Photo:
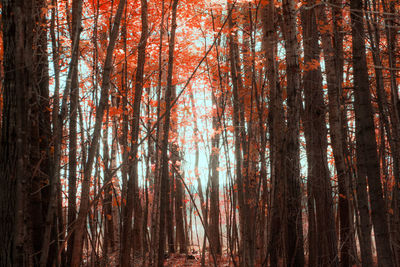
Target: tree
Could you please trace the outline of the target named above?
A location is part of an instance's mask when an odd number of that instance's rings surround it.
[[[156,263],[158,267],[163,266],[165,248],[166,232],[165,224],[167,213],[167,205],[169,204],[167,201],[169,185],[169,175],[168,150],[170,122],[170,118],[172,97],[172,88],[173,86],[172,81],[174,62],[174,58],[175,38],[177,23],[176,23],[178,0],[173,0],[172,5],[172,17],[171,34],[169,42],[167,81],[165,100],[165,118],[163,124],[163,133],[161,151],[161,174],[160,203],[160,215],[158,227],[159,227],[159,239],[157,259]]]
[[[307,146],[307,151],[308,173],[311,192],[308,192],[309,196],[315,203],[315,218],[309,216],[310,220],[315,220],[315,228],[308,231],[316,233],[317,238],[312,241],[318,240],[319,245],[314,244],[314,248],[317,249],[317,257],[316,262],[309,261],[313,265],[327,265],[338,266],[336,234],[334,224],[335,221],[333,211],[332,191],[330,182],[330,178],[327,161],[327,130],[325,120],[325,107],[322,90],[322,77],[319,58],[320,50],[318,42],[318,32],[315,12],[312,7],[313,2],[307,2],[306,8],[301,9],[301,14],[304,42],[304,69],[303,80],[305,100],[305,110],[303,118],[303,122]]]
[[[110,37],[110,40],[107,48],[106,59],[104,63],[103,82],[101,88],[101,94],[99,104],[97,108],[94,130],[90,148],[89,149],[87,161],[84,168],[81,203],[74,231],[74,243],[71,261],[71,266],[79,266],[81,261],[84,234],[85,223],[89,208],[89,200],[90,180],[92,172],[92,168],[99,141],[102,122],[105,108],[107,101],[110,82],[112,58],[116,40],[118,36],[120,23],[125,2],[124,0],[120,0],[115,17],[113,26]]]
[[[288,109],[287,114],[287,126],[285,135],[286,146],[285,151],[286,155],[284,165],[286,179],[287,201],[287,235],[286,239],[287,253],[287,264],[293,266],[304,266],[304,249],[303,240],[301,191],[300,187],[301,183],[300,176],[300,146],[299,142],[300,126],[300,108],[301,104],[300,75],[298,56],[297,31],[295,25],[295,14],[294,3],[291,1],[283,1],[283,20],[284,24],[282,26],[285,43],[287,65],[286,69],[287,73],[287,89],[286,87]]]
[[[136,72],[135,91],[133,110],[134,117],[131,129],[132,129],[131,138],[131,152],[130,157],[133,161],[130,165],[130,170],[127,193],[127,205],[125,210],[126,214],[124,214],[123,235],[123,242],[121,260],[121,265],[126,266],[130,264],[131,245],[132,217],[133,210],[135,211],[134,232],[136,238],[133,245],[135,252],[141,250],[141,221],[142,219],[140,199],[139,198],[137,164],[138,166],[138,160],[137,156],[139,143],[138,144],[139,130],[139,123],[141,99],[143,90],[144,69],[146,53],[146,47],[148,35],[147,12],[147,0],[142,0],[141,5],[142,31],[138,51],[138,67]]]
[[[71,80],[68,81],[70,88],[69,87],[70,92],[69,123],[69,163],[68,202],[68,225],[72,227],[75,221],[77,212],[76,198],[77,184],[77,126],[78,110],[77,108],[79,100],[79,90],[78,65],[79,52],[72,55],[70,64],[71,66]],[[78,0],[74,0],[72,4],[72,22],[71,33],[72,47],[76,47],[77,51],[79,50],[81,27],[82,5],[82,1]],[[74,243],[74,235],[72,235],[68,241],[67,256],[67,264],[70,264],[72,260],[72,254]],[[70,227],[68,231],[74,231]]]
[[[356,119],[357,163],[358,175],[357,179],[359,183],[365,184],[368,177],[369,195],[371,202],[371,215],[375,233],[378,258],[378,264],[381,266],[393,266],[393,260],[386,216],[386,211],[383,198],[380,176],[380,170],[377,152],[376,138],[374,130],[373,112],[371,102],[371,95],[369,89],[367,64],[364,37],[363,13],[363,1],[355,0],[350,1],[352,12],[351,11],[352,29],[353,61],[354,75],[354,106]]]
[[[4,66],[4,104],[2,112],[1,155],[0,171],[1,175],[1,233],[6,240],[2,245],[1,266],[24,266],[30,264],[40,265],[40,261],[42,244],[43,224],[49,208],[49,192],[44,188],[51,178],[50,164],[51,160],[49,146],[52,134],[50,128],[48,78],[47,43],[47,31],[43,24],[46,20],[40,10],[47,7],[45,1],[2,1],[3,13],[2,20],[3,26]],[[37,63],[37,68],[33,67],[33,62]]]

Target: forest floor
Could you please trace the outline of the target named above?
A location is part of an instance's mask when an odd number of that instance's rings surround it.
[[[187,254],[175,253],[169,255],[165,257],[164,266],[169,267],[183,267],[194,266],[192,267],[202,266],[201,261],[201,255],[198,251],[193,251]],[[222,267],[235,266],[227,255],[223,255],[217,259],[217,266]],[[207,251],[204,258],[204,266],[214,266],[214,262],[212,257]],[[136,267],[143,266],[143,261],[142,257],[136,257],[134,261],[134,266]],[[112,261],[116,265],[111,264],[110,266],[116,266],[118,265],[116,261]]]
[[[166,260],[164,264],[164,266],[201,266],[201,259],[199,255],[195,255],[177,254],[171,254]]]
[[[191,266],[195,267],[200,266],[215,266],[213,258],[207,250],[204,257],[204,265],[201,264],[201,255],[200,251],[192,250],[192,252],[187,254],[182,254],[178,253],[170,254],[166,259],[163,266],[173,267],[177,266],[178,267]],[[216,266],[221,267],[230,267],[236,265],[232,261],[232,259],[228,253],[224,251],[222,256],[218,257]],[[254,265],[256,267],[260,267],[263,265],[259,262]],[[239,260],[238,257],[234,257],[237,264]]]
[[[192,267],[202,266],[201,263],[201,255],[198,253],[194,253],[186,255],[187,254],[181,254],[175,253],[177,254],[172,254],[168,257],[164,263],[164,266],[173,267],[177,266],[181,267],[188,266],[194,266]],[[234,266],[230,260],[226,257],[228,256],[223,256],[217,260],[217,266],[223,267]],[[212,257],[206,253],[204,266],[214,266],[214,263]]]

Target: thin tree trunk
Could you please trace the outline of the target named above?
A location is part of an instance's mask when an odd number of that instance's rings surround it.
[[[153,193],[154,195],[153,200],[152,213],[151,236],[150,266],[154,266],[158,264],[157,259],[159,244],[159,217],[160,195],[161,191],[160,188],[161,184],[160,165],[160,154],[157,148],[154,159],[155,163],[154,186]],[[161,96],[162,82],[164,74],[163,58],[163,46],[164,36],[165,28],[164,30],[165,12],[165,2],[166,1],[162,0],[160,31],[160,37],[158,59],[158,70],[157,93],[157,120],[161,119],[160,118],[161,106]],[[163,124],[159,123],[157,125],[155,145],[157,147],[161,144],[160,137],[162,125]]]
[[[104,112],[107,103],[112,65],[112,57],[115,45],[119,32],[119,27],[125,2],[125,0],[120,0],[115,18],[105,59],[103,75],[103,82],[101,88],[101,92],[100,101],[97,108],[96,115],[95,125],[86,163],[84,167],[84,171],[82,185],[81,203],[75,227],[74,235],[74,244],[71,262],[71,266],[76,267],[80,266],[83,246],[85,224],[89,209],[89,200],[90,180],[92,172],[92,168],[98,145]]]
[[[134,251],[141,252],[142,217],[141,204],[140,205],[138,182],[138,145],[140,113],[141,100],[143,89],[143,83],[146,49],[148,33],[147,14],[147,0],[141,0],[141,11],[142,29],[140,41],[138,49],[138,61],[136,73],[135,90],[135,94],[133,106],[133,117],[131,139],[131,152],[130,156],[132,161],[130,168],[129,178],[127,192],[127,203],[123,220],[124,220],[123,227],[121,265],[124,266],[129,266],[130,262],[130,254],[132,246],[131,242],[132,218],[133,210],[135,211],[134,230],[135,238],[133,245]]]
[[[73,65],[71,81],[70,98],[70,105],[69,114],[70,118],[69,123],[69,158],[68,193],[68,231],[71,231],[76,218],[77,210],[76,200],[77,182],[77,118],[78,112],[77,107],[79,99],[78,61],[79,54],[78,52],[76,55],[71,58],[71,65]],[[80,33],[82,8],[82,0],[74,0],[72,4],[72,25],[71,38],[73,43],[72,46],[76,46],[79,52]],[[67,250],[67,264],[71,263],[74,240],[74,234],[68,239]]]
[[[284,236],[285,226],[285,220],[283,217],[285,202],[283,171],[283,157],[284,153],[283,148],[284,112],[282,102],[282,93],[278,77],[276,57],[277,49],[277,35],[276,33],[277,19],[275,8],[273,2],[264,3],[263,18],[263,49],[266,56],[266,60],[265,64],[267,75],[267,79],[269,83],[269,124],[270,140],[269,138],[271,161],[271,172],[272,194],[271,199],[272,203],[268,234],[268,238],[267,253],[269,254],[271,267],[278,265],[279,250],[283,248],[284,244],[281,240],[280,236]]]
[[[288,107],[287,116],[287,127],[285,137],[286,144],[285,153],[286,155],[284,164],[287,193],[287,213],[286,240],[287,258],[286,262],[287,266],[304,266],[304,253],[302,219],[302,210],[300,184],[300,148],[299,144],[301,95],[300,80],[300,71],[298,58],[299,46],[297,40],[296,19],[294,1],[283,1],[283,20],[282,27],[285,44],[287,65],[286,69],[287,73],[287,103]]]
[[[384,0],[381,0],[383,11],[388,15],[384,15],[386,39],[388,44],[387,49],[389,65],[390,80],[391,110],[390,115],[391,115],[394,144],[391,148],[392,152],[392,158],[394,162],[394,183],[391,206],[394,214],[391,217],[391,223],[390,234],[393,238],[394,254],[396,262],[400,262],[400,246],[394,244],[400,244],[400,141],[400,103],[398,93],[398,83],[396,79],[396,66],[397,62],[396,51],[398,51],[397,43],[398,45],[396,28],[394,26],[396,22],[396,8],[394,0],[388,3]]]
[[[175,201],[173,202],[175,207],[176,236],[176,245],[179,245],[179,253],[187,253],[186,233],[184,227],[184,219],[186,216],[186,212],[184,200],[185,196],[184,189],[182,182],[173,170],[173,177],[175,182],[175,186],[170,188],[175,191]],[[179,171],[182,160],[180,154],[180,150],[177,144],[179,139],[178,130],[178,123],[177,112],[174,108],[172,111],[174,115],[171,122],[171,130],[173,138],[174,138],[170,145],[172,161],[173,166],[178,166],[176,167]],[[176,99],[176,88],[174,85],[172,95],[172,99]]]
[[[170,120],[170,112],[172,99],[171,98],[173,85],[172,80],[174,60],[175,36],[177,24],[176,22],[177,16],[177,12],[178,0],[173,0],[172,7],[172,20],[171,33],[169,43],[169,57],[168,61],[167,84],[165,100],[165,118],[163,126],[163,136],[161,148],[161,177],[160,200],[160,207],[159,214],[160,212],[159,223],[159,234],[158,253],[156,262],[157,266],[161,267],[163,266],[164,258],[166,234],[165,231],[166,230],[165,225],[167,206],[170,203],[167,203],[167,196],[169,188],[169,175],[168,152],[168,143]]]
[[[218,100],[213,91],[212,101],[216,108],[215,112],[213,112],[212,123],[213,130],[215,131],[211,139],[210,171],[211,186],[210,191],[210,217],[209,224],[210,246],[214,254],[221,255],[222,251],[221,246],[220,239],[219,216],[220,218],[219,201],[219,160],[220,152],[219,150],[220,136],[219,132],[221,127],[219,117],[219,105]]]
[[[239,79],[235,53],[236,55],[235,41],[232,34],[229,34],[229,55],[231,78],[233,86],[233,117],[235,156],[235,173],[236,179],[235,183],[238,189],[240,187],[238,194],[239,200],[239,205],[243,210],[244,202],[243,196],[242,165],[241,147],[240,140],[241,142],[240,133],[240,112],[239,107],[240,105],[238,91],[239,90],[238,79]],[[242,247],[240,252],[241,256],[241,264],[246,261],[245,250],[246,249]],[[234,25],[233,19],[231,15],[229,18],[229,29],[233,31]],[[243,213],[240,213],[240,228],[243,229],[244,227]],[[234,8],[231,12],[234,13]],[[229,5],[228,8],[232,8]],[[243,233],[242,229],[240,233]]]

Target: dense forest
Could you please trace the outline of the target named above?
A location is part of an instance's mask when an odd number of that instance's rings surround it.
[[[1,0],[0,87],[0,267],[133,266],[333,266],[400,267],[400,0],[22,0]]]

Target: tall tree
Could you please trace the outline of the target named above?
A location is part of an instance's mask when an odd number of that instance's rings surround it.
[[[136,71],[135,90],[133,109],[133,118],[132,125],[130,157],[133,161],[130,165],[130,170],[128,183],[126,214],[124,214],[122,255],[121,256],[121,266],[128,266],[130,263],[131,245],[132,218],[133,210],[135,211],[134,232],[135,240],[133,246],[135,251],[141,251],[141,239],[142,215],[138,185],[138,156],[137,158],[139,144],[138,140],[139,134],[139,130],[140,110],[143,87],[144,71],[148,33],[147,10],[147,0],[141,0],[141,13],[142,29],[140,41],[138,49],[138,66]]]
[[[308,1],[305,6],[301,10],[301,16],[303,32],[304,58],[304,68],[303,81],[305,101],[305,112],[303,118],[303,123],[307,145],[308,181],[311,190],[310,195],[315,203],[315,220],[316,224],[314,229],[310,228],[309,231],[313,231],[316,234],[319,245],[314,244],[314,247],[318,249],[317,263],[310,262],[310,264],[338,266],[336,234],[335,229],[335,218],[333,212],[333,202],[327,158],[327,130],[325,116],[326,115],[322,87],[322,76],[320,64],[320,48],[318,42],[318,31],[315,11],[312,1]]]
[[[287,73],[287,86],[286,90],[287,96],[287,127],[285,131],[285,140],[286,144],[285,151],[286,156],[284,160],[285,180],[287,193],[287,214],[285,220],[287,220],[286,232],[287,262],[288,266],[304,266],[304,246],[302,222],[301,180],[300,177],[300,146],[299,142],[300,128],[300,112],[301,100],[300,77],[298,55],[297,32],[295,24],[295,11],[293,2],[289,2],[284,1],[283,13],[284,21],[282,28],[284,32],[287,65],[286,69]]]
[[[177,25],[177,9],[179,0],[173,0],[172,5],[172,14],[171,29],[169,43],[168,61],[167,82],[165,101],[165,116],[163,124],[163,133],[161,147],[161,171],[160,175],[161,179],[160,184],[161,184],[160,193],[160,214],[158,228],[159,226],[159,236],[158,251],[157,259],[156,263],[159,267],[163,266],[165,248],[166,234],[165,229],[166,231],[165,221],[166,223],[167,210],[169,203],[167,202],[170,179],[169,178],[169,166],[168,151],[170,120],[172,97],[173,84],[172,81],[174,62],[175,36]]]
[[[210,197],[210,210],[209,223],[210,245],[210,249],[212,249],[216,255],[221,255],[222,251],[220,240],[220,225],[219,223],[220,219],[219,184],[219,174],[218,167],[219,169],[220,139],[220,135],[219,133],[221,125],[220,122],[220,103],[216,94],[215,89],[213,89],[212,96],[213,107],[215,105],[215,110],[213,111],[212,124],[214,134],[211,139],[210,171],[209,179],[211,180]]]
[[[2,1],[2,22],[3,26],[4,68],[4,105],[2,110],[1,157],[0,169],[1,177],[1,233],[5,240],[2,245],[1,266],[16,266],[39,265],[41,253],[44,224],[49,206],[49,192],[43,188],[50,182],[50,152],[48,148],[51,138],[49,104],[47,46],[47,32],[45,26],[46,20],[41,10],[46,7],[46,1]],[[35,61],[38,67],[33,66]]]
[[[22,1],[2,1],[2,15],[4,58],[4,84],[2,119],[1,150],[1,159],[0,163],[1,179],[1,234],[3,238],[0,261],[2,266],[23,266],[28,260],[29,254],[24,245],[24,210],[26,189],[25,186],[28,180],[27,170],[28,156],[26,153],[28,147],[27,142],[28,129],[23,126],[27,125],[27,116],[29,109],[25,95],[31,91],[30,84],[16,77],[24,77],[29,78],[30,74],[30,68],[25,67],[30,65],[25,60],[30,59],[23,56],[30,54],[29,47],[24,47],[24,43],[32,33],[24,28],[30,23],[30,6]]]
[[[270,258],[270,264],[274,266],[278,264],[279,250],[284,247],[280,236],[284,235],[285,229],[283,214],[283,208],[285,204],[283,169],[283,158],[285,153],[283,150],[283,139],[282,132],[284,132],[284,115],[282,95],[282,89],[278,80],[278,65],[276,61],[277,47],[277,38],[276,29],[278,17],[273,3],[270,1],[263,3],[262,17],[263,27],[263,48],[266,55],[266,60],[265,65],[269,91],[269,132],[270,136],[269,141],[271,157],[271,163],[270,168],[272,188],[271,191],[271,197],[272,205],[269,225],[267,250]],[[284,5],[284,8],[288,7]]]
[[[77,48],[78,52],[73,55],[70,63],[72,67],[72,75],[71,79],[69,117],[70,117],[69,124],[69,152],[68,197],[68,221],[69,231],[71,231],[77,214],[76,198],[77,184],[77,125],[79,92],[78,66],[80,37],[81,27],[82,5],[82,0],[74,0],[72,4],[72,21],[71,34],[72,46]],[[72,253],[74,242],[74,235],[72,235],[68,241],[67,250],[67,264],[70,264],[72,257]]]
[[[371,95],[369,87],[369,80],[365,47],[365,41],[363,17],[363,2],[359,0],[351,0],[350,4],[352,9],[351,16],[353,64],[354,72],[354,105],[356,121],[356,137],[357,165],[358,175],[357,179],[359,183],[364,183],[367,178],[369,189],[369,195],[371,206],[371,215],[374,228],[378,260],[378,266],[394,266],[387,223],[386,210],[383,197],[380,175],[380,166],[377,153],[377,148],[374,123],[374,116],[371,101]]]
[[[115,45],[119,32],[119,28],[125,3],[125,0],[120,0],[114,21],[106,54],[106,58],[104,64],[103,80],[102,82],[100,100],[96,112],[96,119],[90,147],[88,153],[88,157],[84,167],[82,186],[81,201],[80,207],[74,230],[74,244],[71,262],[71,266],[78,267],[82,259],[82,253],[84,237],[84,232],[86,220],[89,210],[89,201],[90,179],[92,175],[92,169],[99,142],[101,126],[102,126],[103,117],[108,98],[108,93],[110,85],[110,78],[111,74],[113,53]]]
[[[337,59],[336,54],[343,54],[338,49],[343,49],[338,46],[335,52],[334,39],[338,33],[334,29],[330,28],[326,14],[326,9],[321,6],[315,8],[316,17],[319,26],[325,63],[329,103],[328,107],[329,111],[329,122],[330,126],[329,131],[332,142],[331,143],[334,156],[339,188],[339,209],[340,231],[340,264],[343,266],[350,266],[350,250],[352,238],[350,236],[350,223],[349,196],[347,186],[350,181],[349,171],[346,167],[344,156],[343,142],[344,138],[342,135],[341,126],[342,124],[340,110],[341,106],[340,95],[342,91],[342,72]],[[341,10],[334,10],[335,21],[341,20]],[[340,9],[340,7],[332,7],[335,9]]]

